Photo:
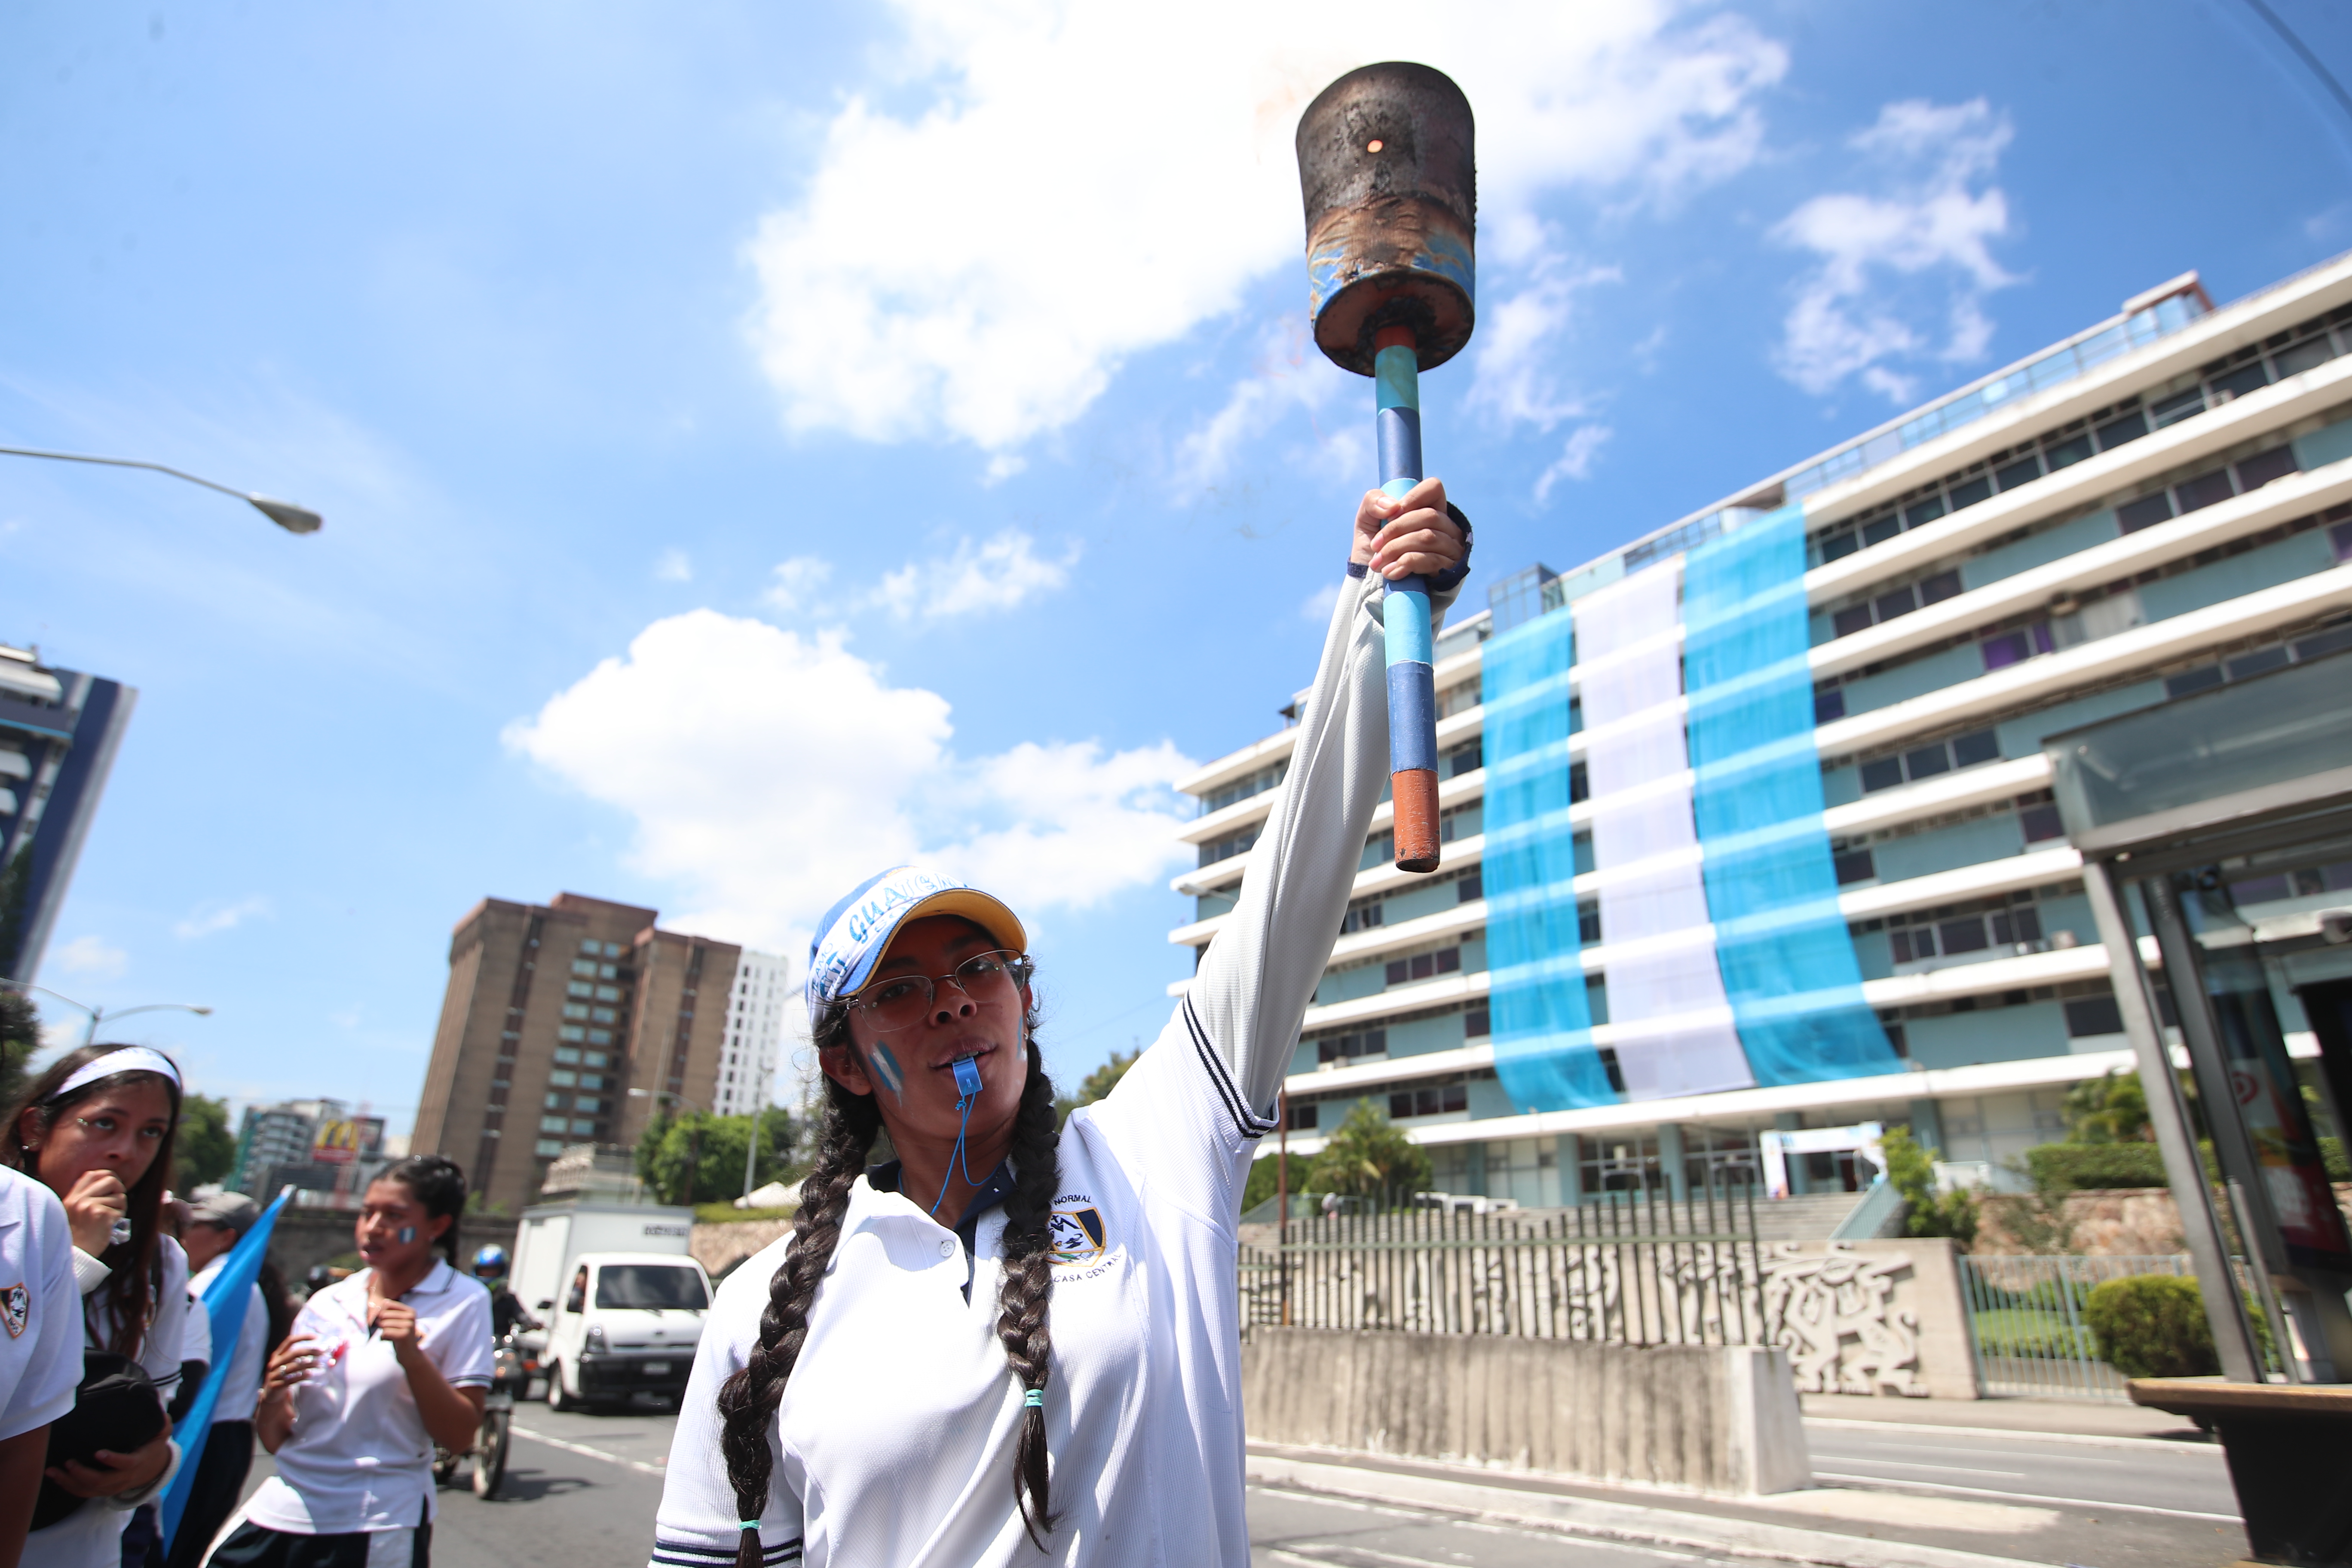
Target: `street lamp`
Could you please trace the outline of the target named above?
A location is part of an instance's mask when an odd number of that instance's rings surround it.
[[[254,492],[242,491],[165,465],[142,460],[5,446],[0,446],[0,454],[143,469],[159,472],[245,500],[288,531],[296,534],[314,533],[321,528],[323,520],[318,511]]]
[[[700,1127],[698,1122],[689,1131],[689,1151],[685,1180],[686,1200],[689,1206],[694,1201],[694,1189],[698,1163]],[[704,1107],[684,1096],[672,1091],[632,1088],[627,1090],[628,1097],[672,1100],[699,1113],[708,1114]]]
[[[89,1020],[84,1041],[85,1046],[93,1043],[100,1021],[117,1019],[142,1012],[163,1010],[180,1010],[204,1016],[209,1016],[215,1009],[208,1005],[174,1002],[142,1005],[109,1013],[100,1006],[86,1004],[48,988],[25,982],[9,980],[0,984],[22,990],[41,992],[88,1014]]]

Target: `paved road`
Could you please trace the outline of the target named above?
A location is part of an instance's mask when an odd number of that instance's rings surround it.
[[[2068,1439],[1808,1420],[1808,1437],[1817,1478],[1833,1486],[1912,1494],[1927,1511],[1976,1509],[1992,1515],[1964,1536],[1942,1537],[1928,1530],[1840,1508],[1813,1519],[1769,1510],[1790,1525],[1926,1541],[2045,1562],[2171,1565],[2225,1562],[2242,1550],[2231,1492],[2218,1448],[2137,1439]],[[436,1568],[636,1568],[645,1562],[675,1418],[651,1407],[611,1415],[557,1414],[532,1403],[520,1406],[504,1493],[494,1502],[475,1499],[465,1480],[443,1492],[434,1552]],[[1595,1568],[1647,1568],[1662,1563],[1729,1563],[1733,1559],[1590,1540],[1270,1488],[1252,1487],[1249,1500],[1255,1563],[1289,1568],[1531,1568],[1569,1559]],[[255,1483],[268,1471],[268,1456],[257,1455]]]
[[[2139,1438],[2027,1437],[2001,1432],[1926,1431],[1890,1424],[1807,1421],[1807,1440],[1816,1479],[1826,1484],[1919,1490],[1945,1496],[1984,1498],[2001,1502],[2099,1506],[2147,1515],[2226,1523],[2238,1520],[2237,1507],[2221,1450],[2215,1445]]]
[[[549,1413],[541,1404],[520,1406],[504,1494],[495,1502],[477,1500],[464,1483],[443,1491],[433,1553],[436,1568],[636,1568],[645,1561],[674,1417],[651,1411],[613,1415]],[[1559,1534],[1443,1519],[1417,1512],[1252,1487],[1249,1505],[1256,1564],[1349,1568],[1555,1568],[1567,1544]],[[1574,1561],[1591,1568],[1652,1568],[1664,1563],[1732,1561],[1625,1545],[1578,1542]]]

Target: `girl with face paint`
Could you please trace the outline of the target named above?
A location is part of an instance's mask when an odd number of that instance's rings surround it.
[[[455,1268],[466,1183],[457,1164],[437,1156],[417,1156],[397,1163],[366,1190],[354,1237],[365,1269],[313,1295],[267,1365],[254,1432],[275,1457],[277,1471],[232,1520],[205,1560],[220,1568],[359,1568],[394,1557],[406,1568],[427,1568],[434,1496],[431,1467],[435,1444],[457,1452],[471,1447],[479,1426],[492,1368],[491,1302],[487,1289]]]

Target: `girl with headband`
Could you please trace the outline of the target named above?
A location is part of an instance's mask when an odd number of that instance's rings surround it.
[[[1160,1037],[1103,1102],[1074,1111],[1060,1131],[1041,1057],[1023,922],[994,897],[926,869],[900,866],[864,882],[819,921],[804,985],[828,1101],[793,1233],[734,1270],[719,1289],[699,1345],[667,1467],[651,1562],[660,1568],[774,1568],[788,1563],[940,1568],[1034,1563],[1226,1564],[1247,1563],[1234,1233],[1241,1192],[1342,918],[1389,770],[1381,580],[1423,574],[1441,614],[1466,573],[1467,527],[1433,479],[1399,499],[1368,493],[1286,779],[1251,856],[1241,896]],[[898,1158],[866,1168],[879,1131]]]
[[[32,1082],[0,1130],[0,1161],[44,1184],[62,1201],[73,1238],[75,1268],[82,1296],[85,1347],[124,1356],[144,1370],[167,1405],[181,1377],[184,1331],[189,1309],[187,1261],[180,1247],[158,1224],[168,1182],[182,1089],[178,1068],[167,1057],[146,1047],[96,1043],[68,1053]],[[120,1568],[122,1533],[135,1508],[161,1494],[180,1455],[164,1423],[163,1434],[127,1452],[100,1452],[95,1465],[71,1463],[48,1468],[47,1479],[82,1503],[63,1518],[26,1536],[23,1568]]]
[[[416,1155],[390,1165],[365,1191],[354,1238],[366,1268],[314,1294],[295,1319],[289,1336],[268,1358],[254,1419],[256,1435],[275,1458],[276,1470],[229,1520],[205,1560],[217,1568],[427,1568],[436,1499],[432,1469],[435,1444],[458,1453],[473,1447],[492,1375],[491,1303],[487,1289],[455,1268],[467,1186],[458,1165],[438,1155]]]

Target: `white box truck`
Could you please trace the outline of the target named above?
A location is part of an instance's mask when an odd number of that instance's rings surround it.
[[[692,1209],[587,1200],[526,1208],[519,1229],[512,1264],[513,1289],[543,1327],[530,1339],[545,1377],[549,1405],[555,1409],[623,1403],[640,1392],[673,1400],[684,1391],[710,1298],[709,1279],[689,1253]]]

